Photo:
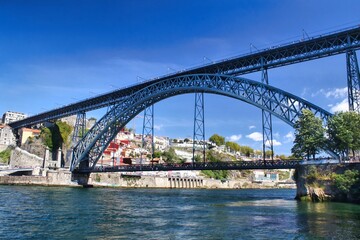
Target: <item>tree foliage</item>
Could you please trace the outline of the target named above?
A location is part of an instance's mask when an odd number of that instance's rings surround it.
[[[249,157],[253,154],[254,154],[254,149],[248,146],[241,146],[240,148],[240,152],[246,156]]]
[[[325,130],[322,125],[322,121],[313,114],[310,110],[304,109],[301,116],[299,118],[294,124],[295,134],[294,146],[291,150],[295,157],[305,157],[309,159],[311,155],[315,160],[315,155],[324,147],[325,141],[325,136],[324,138]]]
[[[169,148],[169,150],[162,153],[163,159],[166,163],[170,163],[181,162],[181,160],[177,155],[174,148]]]
[[[46,146],[50,149],[51,152],[53,148],[52,133],[50,129],[46,127],[43,127],[41,130],[40,137],[42,141],[45,145]]]
[[[328,122],[327,132],[330,140],[332,149],[343,157],[348,155],[349,151],[352,151],[353,156],[355,156],[355,151],[360,150],[360,114],[355,112],[340,112],[331,117]]]
[[[218,179],[225,179],[228,177],[229,171],[227,170],[202,170],[201,172],[205,175],[211,178]],[[216,156],[215,152],[211,151],[208,151],[206,154],[206,158],[208,162],[220,162],[221,160]]]
[[[8,164],[10,160],[11,153],[11,149],[9,148],[5,149],[4,151],[0,152],[0,162],[3,163]]]
[[[360,176],[359,171],[355,170],[347,170],[342,174],[335,174],[335,172],[332,176],[332,180],[333,178],[335,188],[342,194],[346,194],[345,195],[349,193],[351,188],[356,184],[359,184],[359,178]]]
[[[231,151],[235,151],[236,152],[240,151],[241,148],[240,145],[234,142],[231,142],[229,141],[225,143],[225,146],[231,150]]]
[[[45,145],[51,150],[49,151],[57,150],[58,148],[62,148],[63,146],[67,148],[69,147],[71,142],[70,140],[70,136],[72,132],[73,128],[73,127],[66,123],[65,122],[57,121],[53,126],[49,127],[50,128],[45,127],[41,129],[40,137]]]
[[[213,134],[209,139],[209,141],[214,143],[218,146],[224,145],[225,143],[225,138],[217,134]]]

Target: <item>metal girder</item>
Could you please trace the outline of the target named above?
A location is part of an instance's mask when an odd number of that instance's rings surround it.
[[[354,111],[360,113],[360,78],[359,67],[357,59],[356,52],[353,50],[346,52],[347,66],[347,74],[348,92],[349,111]]]
[[[153,160],[154,150],[155,146],[154,145],[154,105],[151,105],[144,110],[143,126],[142,135],[142,148],[147,148],[147,146],[149,143],[150,141],[151,156],[151,160]]]
[[[194,164],[195,158],[195,153],[196,149],[199,149],[199,145],[201,146],[201,150],[203,158],[203,162],[205,162],[205,148],[206,144],[205,139],[205,134],[204,113],[204,92],[196,92],[195,95],[195,104],[194,121],[193,142],[193,157],[192,161]]]
[[[185,163],[175,164],[177,163],[157,164],[153,165],[149,164],[143,165],[137,164],[125,166],[108,167],[98,166],[92,168],[78,169],[75,171],[80,173],[101,172],[125,172],[148,171],[159,171],[182,170],[238,170],[261,169],[294,169],[301,165],[302,160],[287,160],[263,161],[257,160],[259,161],[241,161],[219,162],[203,162],[191,164]]]
[[[27,126],[35,125],[35,124],[76,114],[77,112],[94,110],[123,100],[136,92],[157,82],[163,81],[167,79],[193,74],[214,74],[239,75],[259,71],[264,67],[268,69],[310,60],[329,56],[344,53],[350,50],[356,50],[360,48],[360,27],[357,26],[353,28],[319,36],[283,45],[249,54],[228,59],[182,71],[173,74],[160,77],[138,84],[120,89],[59,108],[32,116],[22,120],[8,124],[15,129]]]
[[[75,146],[78,141],[85,135],[86,121],[86,113],[82,111],[83,112],[78,112],[77,115],[76,122],[74,128],[72,140],[72,146]]]
[[[232,76],[213,74],[198,74],[177,77],[157,82],[138,91],[117,104],[106,114],[101,118],[77,145],[74,149],[71,167],[72,172],[81,162],[88,161],[90,167],[94,168],[102,153],[107,147],[118,131],[126,125],[129,121],[146,108],[151,105],[164,99],[177,95],[188,93],[200,92],[218,94],[234,98],[248,103],[265,110],[292,126],[301,114],[303,109],[308,109],[325,122],[332,114],[317,106],[309,102],[294,95],[277,88],[258,82]]]
[[[266,156],[266,149],[269,149],[271,152],[271,160],[273,160],[273,152],[274,154],[273,148],[273,144],[272,125],[272,118],[271,114],[263,109],[262,110],[262,123],[263,143],[263,160],[265,160]],[[266,68],[262,68],[262,83],[268,85],[268,73]],[[268,93],[270,92],[266,91],[262,94],[270,94]],[[266,104],[268,103],[263,103]]]

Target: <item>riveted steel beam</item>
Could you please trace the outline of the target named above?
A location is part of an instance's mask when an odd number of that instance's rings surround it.
[[[349,111],[354,111],[360,113],[360,80],[359,67],[356,52],[353,50],[346,52],[347,66],[347,74],[348,92]]]

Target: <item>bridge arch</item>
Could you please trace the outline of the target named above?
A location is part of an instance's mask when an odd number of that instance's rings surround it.
[[[121,129],[133,118],[142,111],[149,106],[164,99],[174,96],[188,93],[201,92],[222,95],[240,100],[248,103],[271,113],[291,126],[293,126],[300,115],[303,109],[309,109],[325,123],[332,114],[309,102],[283,90],[252,80],[232,76],[215,74],[193,74],[180,76],[163,80],[143,88],[124,99],[107,112],[78,143],[73,150],[73,154],[70,169],[73,171],[82,161],[88,161],[89,167],[93,168],[101,156],[103,152]]]

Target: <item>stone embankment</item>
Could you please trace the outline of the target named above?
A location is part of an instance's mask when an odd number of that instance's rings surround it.
[[[0,184],[17,185],[31,185],[54,186],[67,186],[76,187],[81,186],[108,187],[116,187],[147,188],[187,188],[228,189],[253,188],[295,188],[294,184],[282,183],[271,181],[259,183],[253,182],[245,178],[234,180],[218,180],[201,177],[181,177],[171,176],[167,177],[163,176],[163,172],[158,174],[150,175],[139,175],[139,173],[95,173],[82,175],[72,174],[68,169],[58,168],[58,160],[48,160],[48,152],[44,158],[40,158],[17,147],[12,153],[9,167],[10,169],[35,167],[31,175],[21,176],[3,176],[7,171],[0,171]],[[41,168],[45,164],[45,169]],[[20,171],[17,175],[21,175]]]
[[[230,189],[253,188],[294,188],[294,184],[289,184],[273,182],[259,183],[254,183],[246,179],[234,180],[218,180],[205,178],[167,177],[137,175],[133,173],[129,174],[117,173],[93,173],[86,175],[73,174],[69,171],[65,169],[51,170],[43,170],[39,169],[35,169],[32,176],[0,176],[0,184],[15,185],[31,185],[54,186],[69,186],[73,187],[82,186],[107,187],[153,188],[195,188],[218,189]]]

